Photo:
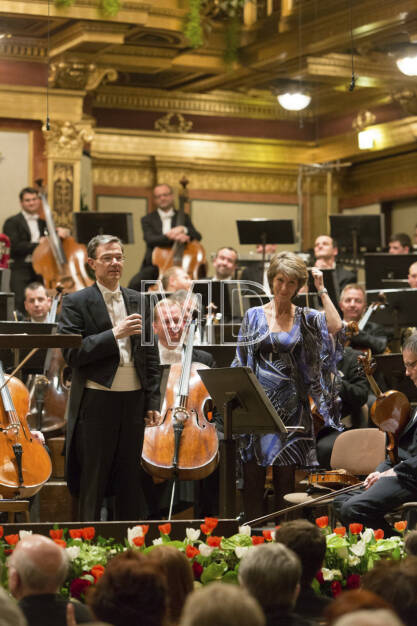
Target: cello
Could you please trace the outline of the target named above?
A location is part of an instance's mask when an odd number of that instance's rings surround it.
[[[38,492],[51,475],[52,467],[50,458],[46,450],[41,443],[32,436],[25,418],[29,408],[29,393],[24,384],[18,379],[14,377],[5,378],[2,364],[0,361],[0,393],[1,397],[0,408],[0,495],[5,498],[30,497]]]
[[[187,243],[182,243],[178,241],[174,241],[173,247],[155,247],[152,253],[152,264],[159,268],[159,279],[169,267],[182,267],[192,279],[196,280],[206,277],[206,256],[204,248],[198,241],[190,241]],[[179,208],[176,225],[179,226],[185,226],[185,204],[188,198],[187,186],[189,181],[184,177],[179,181],[182,187],[179,200]]]

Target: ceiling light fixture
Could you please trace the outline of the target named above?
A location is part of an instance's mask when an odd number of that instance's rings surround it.
[[[280,94],[277,97],[278,102],[284,109],[292,111],[299,111],[304,109],[310,104],[311,100],[311,96],[305,92],[299,91],[294,92],[288,92]]]
[[[400,71],[404,74],[408,76],[417,76],[417,50],[414,53],[408,54],[397,59],[396,63]]]

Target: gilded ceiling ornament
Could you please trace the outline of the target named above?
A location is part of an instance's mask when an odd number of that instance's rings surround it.
[[[412,89],[407,88],[393,93],[392,98],[395,102],[399,103],[402,108],[407,115],[417,115],[417,89]]]
[[[115,81],[118,75],[114,68],[104,67],[100,67],[93,63],[90,64],[77,61],[59,61],[50,65],[50,72],[48,80],[50,86],[67,89],[79,89],[91,91],[97,88],[102,82]]]
[[[357,131],[360,131],[369,126],[375,123],[376,117],[371,111],[367,110],[361,110],[358,114],[352,123],[352,128]]]
[[[155,130],[165,133],[182,133],[189,132],[192,128],[193,122],[186,120],[182,114],[178,113],[171,112],[160,118],[155,122],[154,126]]]
[[[69,122],[52,121],[50,124],[50,130],[46,130],[45,125],[43,128],[43,133],[47,147],[48,156],[55,156],[60,158],[79,159],[85,143],[90,143],[94,137],[94,132],[90,124],[82,123],[73,124]]]

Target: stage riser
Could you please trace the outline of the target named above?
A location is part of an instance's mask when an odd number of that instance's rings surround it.
[[[60,523],[70,521],[75,519],[75,512],[73,512],[74,500],[69,492],[65,481],[51,480],[44,485],[38,495],[39,499],[39,518],[41,522]]]

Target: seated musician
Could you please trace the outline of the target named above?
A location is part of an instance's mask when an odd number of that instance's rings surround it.
[[[24,307],[28,318],[33,322],[46,322],[51,306],[51,298],[42,284],[38,282],[32,282],[25,288],[24,293],[25,298],[24,301]]]
[[[389,242],[389,254],[409,254],[412,250],[412,243],[410,238],[408,234],[404,233],[398,233],[391,236]]]
[[[348,283],[355,283],[357,279],[356,272],[347,269],[340,264],[336,263],[336,259],[338,254],[338,248],[336,240],[327,235],[321,235],[316,238],[314,246],[314,255],[315,259],[314,266],[321,269],[333,269],[336,282],[340,292]]]
[[[211,280],[218,281],[234,279],[236,270],[238,258],[238,254],[236,250],[228,245],[217,250],[216,255],[213,261],[213,266],[216,273]]]
[[[364,488],[337,496],[334,501],[334,508],[337,518],[345,525],[355,522],[361,523],[365,526],[376,529],[380,528],[384,530],[385,536],[391,536],[395,532],[386,521],[384,515],[407,501],[414,501],[417,488],[417,410],[410,414],[410,420],[398,437],[398,456],[399,462],[395,464],[387,458],[375,471],[368,475],[365,481]],[[415,386],[417,386],[417,333],[413,333],[406,341],[403,348],[403,359],[406,375],[410,377]],[[392,415],[388,415],[386,419],[392,419]]]
[[[185,226],[177,225],[178,212],[174,208],[174,194],[172,188],[164,182],[154,187],[153,196],[156,210],[144,216],[141,220],[143,235],[146,245],[146,252],[139,272],[133,276],[129,283],[129,287],[141,292],[141,280],[155,280],[158,276],[158,268],[152,264],[152,254],[155,247],[170,247],[176,242],[183,243],[187,243],[192,240],[200,241],[202,237],[200,233],[195,229],[189,216],[185,213]]]
[[[179,290],[188,290],[191,286],[191,279],[185,270],[181,267],[173,266],[165,271],[161,278],[162,285],[163,291],[170,293],[175,292]]]
[[[411,264],[409,268],[408,279],[409,287],[413,289],[417,289],[417,262]]]
[[[356,283],[352,283],[345,286],[340,296],[339,307],[343,314],[343,318],[345,322],[349,322],[353,321],[359,323],[367,308],[365,289]],[[388,338],[386,329],[382,326],[372,321],[368,321],[363,329],[357,335],[353,335],[350,342],[352,347],[359,349],[365,349],[370,348],[373,354],[380,354],[384,352],[387,346]]]

